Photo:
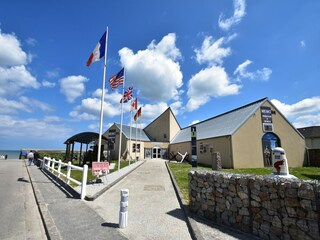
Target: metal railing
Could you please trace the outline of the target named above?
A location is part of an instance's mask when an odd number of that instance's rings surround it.
[[[72,165],[70,161],[66,164],[67,163],[64,163],[60,160],[51,159],[50,157],[44,157],[42,163],[42,169],[46,169],[52,173],[59,178],[63,180],[61,177],[62,175],[65,179],[65,181],[70,187],[70,181],[81,187],[81,199],[82,201],[85,197],[86,193],[86,189],[88,172],[88,165],[84,165],[83,167]],[[83,172],[82,177],[82,182],[79,181],[71,177],[71,171],[73,170],[78,170]],[[66,166],[67,170],[66,174],[60,171],[62,166]]]

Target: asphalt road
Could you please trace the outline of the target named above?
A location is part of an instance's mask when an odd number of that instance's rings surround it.
[[[0,160],[0,235],[0,239],[5,240],[20,240],[47,239],[41,218],[38,207],[35,200],[32,187],[24,161],[20,160],[13,160]],[[30,166],[34,168],[37,166]]]

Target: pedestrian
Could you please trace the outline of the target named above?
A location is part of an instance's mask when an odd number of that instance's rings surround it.
[[[29,162],[29,165],[30,167],[34,159],[34,155],[32,150],[28,153],[27,157]]]
[[[38,162],[39,154],[36,150],[34,153],[34,165],[37,165],[38,167]]]

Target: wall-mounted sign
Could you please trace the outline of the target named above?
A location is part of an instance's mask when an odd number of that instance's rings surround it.
[[[196,130],[196,126],[191,126],[191,143],[192,159],[192,165],[193,167],[197,167],[197,140],[196,136],[197,136]]]
[[[270,107],[264,106],[262,106],[260,107],[261,111],[261,115],[263,130],[265,132],[273,132],[272,114],[272,111]]]
[[[116,135],[116,130],[114,129],[110,129],[108,133],[108,139],[113,140],[115,139]]]

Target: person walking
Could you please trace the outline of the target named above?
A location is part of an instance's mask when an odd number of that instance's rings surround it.
[[[32,149],[28,154],[27,156],[29,164],[30,167],[34,159],[34,155]]]
[[[39,153],[36,151],[34,151],[34,165],[39,166],[38,163]]]

